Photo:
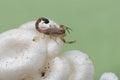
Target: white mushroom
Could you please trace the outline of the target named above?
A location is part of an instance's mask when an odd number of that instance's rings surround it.
[[[105,74],[104,72],[100,78],[100,80],[118,80],[118,78],[115,73],[109,72],[105,72]]]
[[[94,76],[94,67],[92,62],[87,55],[77,50],[72,50],[74,51],[69,51],[65,53],[65,56],[71,64],[72,68],[72,70],[69,80],[93,80]]]
[[[42,68],[44,64],[46,59],[47,51],[46,46],[47,48],[46,41],[45,39],[40,39],[40,41],[38,42],[33,42],[32,39],[34,35],[30,32],[25,30],[15,29],[13,30],[11,30],[7,32],[1,34],[0,37],[0,80],[18,80],[24,78],[24,76],[28,76],[35,77],[33,76],[39,73],[39,69]]]

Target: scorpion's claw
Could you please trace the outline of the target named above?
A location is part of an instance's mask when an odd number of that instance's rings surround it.
[[[70,29],[72,32],[72,29],[64,25],[60,25],[60,27],[65,29],[65,31],[66,29],[69,34],[70,34]]]

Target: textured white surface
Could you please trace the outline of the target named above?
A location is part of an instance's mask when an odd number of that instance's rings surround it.
[[[101,80],[118,80],[118,77],[116,76],[117,75],[111,72],[105,72],[107,73],[103,73],[100,79]]]
[[[94,76],[94,67],[92,62],[89,58],[88,55],[85,54],[77,50],[72,50],[74,51],[69,51],[65,53],[65,56],[71,64],[72,67],[73,65],[73,71],[72,69],[71,75],[69,79],[70,80],[93,80]]]
[[[21,75],[21,76],[25,75],[23,73],[39,74],[38,73],[39,68],[41,68],[45,61],[46,57],[47,49],[46,51],[47,44],[46,46],[46,41],[42,39],[38,42],[34,42],[32,41],[32,37],[30,37],[35,35],[31,33],[31,32],[23,30],[17,29],[15,29],[4,33],[0,35],[0,80],[16,80],[20,78],[19,76]]]

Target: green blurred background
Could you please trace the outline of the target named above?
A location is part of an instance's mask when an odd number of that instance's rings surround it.
[[[120,35],[120,0],[0,0],[0,32],[1,32],[14,28],[18,27],[22,24],[26,23],[26,22],[38,19],[40,17],[47,17],[55,21],[59,24],[63,24],[71,27],[72,31],[71,34],[66,37],[66,40],[76,40],[77,42],[73,44],[67,45],[66,44],[62,50],[62,52],[64,52],[70,50],[77,49],[82,51],[86,53],[90,56],[94,63],[95,67],[95,80],[99,80],[98,79],[102,73],[106,71],[110,71],[115,72],[120,78]]]

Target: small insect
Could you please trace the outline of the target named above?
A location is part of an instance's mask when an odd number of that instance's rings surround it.
[[[43,34],[48,35],[51,37],[51,36],[55,37],[59,37],[64,43],[70,44],[76,42],[74,41],[67,41],[63,38],[66,36],[66,29],[70,34],[69,30],[72,30],[68,27],[63,25],[60,25],[60,28],[59,28],[54,25],[50,25],[50,28],[44,29],[44,30],[39,28],[39,23],[42,21],[44,21],[45,24],[48,24],[49,22],[50,21],[46,18],[40,18],[36,21],[35,26],[36,30],[41,33],[45,33]]]

